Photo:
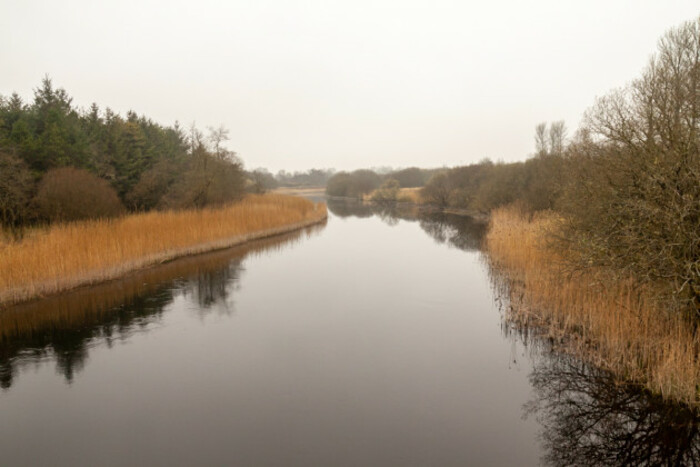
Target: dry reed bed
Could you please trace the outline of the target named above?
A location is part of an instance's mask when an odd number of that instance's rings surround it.
[[[118,277],[128,272],[183,256],[237,245],[250,240],[289,232],[321,221],[327,217],[326,207],[301,198],[281,195],[250,195],[241,202],[223,207],[198,210],[155,212],[132,215],[110,220],[96,220],[56,225],[46,230],[37,232],[22,241],[0,245],[0,304],[10,304],[88,284],[93,284]]]
[[[511,305],[508,318],[520,322],[535,323],[566,351],[573,353],[598,366],[612,371],[623,379],[641,384],[666,398],[699,407],[698,387],[700,383],[699,342],[690,324],[680,314],[664,309],[650,288],[640,286],[632,280],[614,280],[606,271],[587,271],[574,274],[568,272],[560,256],[544,244],[547,233],[557,228],[554,214],[544,214],[528,219],[512,208],[502,208],[492,214],[486,245],[491,263],[498,274],[506,274]]]
[[[114,314],[116,305],[128,302],[139,296],[156,291],[165,284],[169,288],[172,281],[186,279],[195,282],[202,276],[229,266],[232,260],[241,260],[265,252],[281,250],[305,237],[313,234],[323,228],[323,223],[311,226],[278,236],[262,238],[236,247],[213,251],[199,255],[182,257],[158,266],[135,271],[121,278],[88,287],[80,288],[67,292],[9,307],[0,312],[0,345],[5,341],[16,339],[30,339],[34,335],[39,335],[49,330],[73,329],[80,326],[91,326]]]

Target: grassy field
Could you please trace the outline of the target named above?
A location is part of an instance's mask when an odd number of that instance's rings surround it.
[[[286,232],[321,221],[327,217],[326,207],[301,198],[274,194],[249,196],[241,202],[223,207],[198,210],[155,212],[131,215],[109,220],[95,220],[55,225],[45,230],[36,230],[19,242],[3,242],[0,246],[0,304],[8,304],[118,277],[128,272],[183,256],[232,246],[254,239]]]
[[[637,382],[667,398],[696,406],[700,405],[697,388],[700,383],[699,342],[691,324],[678,313],[665,309],[657,299],[652,286],[642,286],[631,279],[613,278],[609,272],[597,270],[570,272],[562,257],[543,244],[548,232],[556,228],[556,219],[553,214],[542,214],[530,219],[511,208],[501,208],[493,213],[486,241],[491,263],[496,274],[506,277],[510,299],[507,319],[523,326],[536,326],[564,350],[579,356],[599,367],[610,370],[625,380]]]

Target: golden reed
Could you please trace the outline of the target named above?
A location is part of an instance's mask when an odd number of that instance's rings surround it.
[[[557,220],[553,213],[541,213],[530,219],[512,206],[493,211],[486,240],[490,261],[497,274],[504,274],[508,284],[510,303],[507,319],[517,322],[535,324],[565,351],[575,354],[597,366],[611,371],[623,380],[638,383],[666,398],[699,407],[698,386],[700,382],[699,342],[691,324],[679,313],[664,308],[651,287],[641,286],[632,279],[613,279],[609,272],[598,270],[570,273],[561,255],[545,245],[546,236],[556,228]]]
[[[243,201],[228,206],[198,210],[154,212],[131,215],[113,219],[86,221],[54,225],[43,231],[37,231],[18,242],[0,243],[0,305],[7,305],[25,300],[119,277],[128,272],[171,260],[178,257],[234,246],[250,240],[276,235],[308,226],[327,218],[326,205],[297,197],[272,194],[247,196]]]

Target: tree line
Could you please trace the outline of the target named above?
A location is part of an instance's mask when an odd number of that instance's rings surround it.
[[[281,187],[295,188],[318,187],[323,187],[336,171],[332,168],[328,169],[312,169],[305,171],[288,172],[282,169],[274,175],[265,168],[258,168],[248,172],[248,176],[252,183],[253,191],[261,192]]]
[[[25,102],[15,93],[8,97],[0,96],[0,222],[4,228],[16,231],[31,223],[116,215],[125,211],[141,211],[155,209],[174,209],[215,205],[238,199],[243,195],[247,180],[241,161],[225,145],[229,132],[224,128],[210,128],[206,135],[193,125],[185,129],[179,125],[163,126],[131,111],[123,117],[108,108],[102,110],[94,103],[87,111],[76,108],[65,90],[54,86],[47,76],[35,90],[32,102]]]
[[[535,154],[524,162],[497,163],[487,160],[466,166],[434,170],[421,189],[423,202],[441,207],[460,208],[485,213],[504,205],[516,203],[526,214],[548,209],[557,212],[561,223],[557,242],[577,268],[603,267],[623,277],[633,276],[639,281],[659,287],[660,295],[699,318],[700,314],[700,22],[698,18],[668,32],[659,42],[658,48],[639,78],[597,100],[586,113],[581,126],[570,139],[563,122],[543,123],[535,128]],[[361,170],[351,173],[338,173],[328,181],[328,195],[358,197],[378,189],[390,198],[402,184],[390,181],[392,175],[381,176],[371,171]]]
[[[415,188],[424,186],[433,174],[437,173],[440,169],[426,169],[415,167],[403,168],[405,169],[389,170],[382,173],[369,169],[361,169],[350,172],[343,171],[336,173],[328,179],[326,186],[326,193],[330,196],[338,197],[359,198],[376,190],[384,184],[394,193],[398,193],[398,188]]]

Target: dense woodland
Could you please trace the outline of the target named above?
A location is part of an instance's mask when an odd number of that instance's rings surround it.
[[[440,207],[462,208],[485,214],[501,206],[515,203],[530,214],[545,210],[557,211],[561,220],[560,229],[555,239],[575,268],[605,267],[622,277],[630,275],[642,282],[658,286],[661,295],[671,303],[700,317],[700,22],[700,18],[671,31],[660,40],[657,52],[639,77],[626,86],[598,99],[585,115],[582,127],[569,139],[563,122],[538,125],[535,132],[535,154],[524,162],[496,163],[486,160],[476,164],[434,171],[421,190],[423,202]],[[392,181],[392,174],[381,176],[366,169],[350,173],[339,173],[330,179],[327,188],[328,195],[359,197],[379,188],[384,201],[399,193],[398,186],[408,186],[397,177]],[[418,169],[407,169],[417,173],[429,173]]]
[[[241,161],[223,145],[228,138],[225,128],[210,128],[206,136],[194,126],[185,129],[176,124],[169,128],[131,111],[124,118],[109,109],[101,110],[95,103],[87,110],[76,109],[65,89],[55,88],[48,76],[35,91],[33,102],[26,103],[15,93],[8,97],[0,96],[0,223],[6,228],[16,230],[29,223],[116,215],[122,212],[208,206],[239,199],[244,193],[246,180]]]

